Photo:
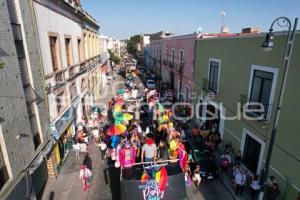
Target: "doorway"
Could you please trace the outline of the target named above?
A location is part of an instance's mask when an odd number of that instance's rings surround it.
[[[216,130],[219,130],[220,122],[220,110],[218,109],[213,105],[208,103],[206,109],[206,121],[209,125],[211,123],[216,124]]]
[[[255,174],[259,174],[261,168],[264,149],[265,144],[263,140],[262,140],[254,134],[249,131],[250,130],[244,129],[243,134],[242,141],[241,145],[242,145],[241,151],[242,151],[244,165],[253,173]]]

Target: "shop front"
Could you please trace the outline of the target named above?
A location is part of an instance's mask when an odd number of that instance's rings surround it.
[[[72,144],[73,138],[75,134],[76,114],[79,102],[78,102],[76,101],[63,115],[60,119],[50,125],[51,129],[51,132],[55,140],[55,144],[54,144],[51,152],[48,156],[48,170],[51,172],[56,174],[51,174],[55,176],[60,173],[61,168],[69,153],[72,148]],[[51,169],[49,170],[49,168],[53,168]],[[78,100],[79,101],[79,97]]]
[[[62,165],[67,157],[72,147],[73,142],[72,141],[75,130],[74,122],[72,122],[67,129],[60,137],[56,144],[54,146],[54,153],[53,157],[56,165],[56,171],[59,173],[61,169]]]

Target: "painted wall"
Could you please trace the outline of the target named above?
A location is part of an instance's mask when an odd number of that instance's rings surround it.
[[[53,73],[49,41],[48,32],[54,32],[59,34],[61,49],[61,55],[63,69],[67,67],[65,47],[65,35],[72,35],[72,45],[74,64],[79,63],[78,52],[77,38],[82,36],[82,30],[80,24],[76,22],[71,19],[57,13],[38,3],[34,3],[35,12],[36,16],[38,30],[42,56],[44,66],[45,74],[47,75]],[[82,41],[83,43],[83,38]]]
[[[286,40],[286,36],[275,36],[274,43],[274,49],[270,52],[263,51],[260,46],[264,40],[264,35],[256,36],[223,37],[210,39],[201,39],[197,41],[194,91],[200,94],[201,92],[206,93],[202,90],[203,84],[203,78],[208,79],[208,67],[210,58],[219,59],[221,62],[219,92],[215,97],[214,102],[223,102],[226,112],[226,116],[234,116],[237,112],[237,102],[239,102],[241,94],[247,94],[249,85],[251,68],[252,65],[265,66],[278,69],[278,75],[272,109],[270,122],[238,120],[232,121],[225,121],[224,140],[232,142],[236,150],[242,148],[243,144],[241,144],[243,133],[243,129],[245,128],[258,137],[265,143],[265,150],[261,164],[263,167],[268,145],[268,139],[271,133],[272,123],[273,122],[280,84],[283,76],[283,69],[282,64],[284,45]],[[300,61],[298,57],[300,51],[300,35],[297,34],[287,83],[277,135],[271,163],[271,168],[270,173],[275,175],[280,185],[283,194],[288,177],[292,178],[293,184],[288,193],[288,199],[296,199],[296,188],[300,189],[300,175],[299,171],[300,167],[300,152],[299,145],[300,137],[299,133],[300,127],[300,123],[298,115],[300,108],[297,102],[300,102],[299,81],[300,67],[299,69]]]
[[[39,3],[34,3],[34,7],[36,18],[37,27],[39,35],[39,38],[43,63],[45,76],[53,73],[53,69],[52,64],[50,48],[49,37],[48,33],[53,32],[59,34],[59,39],[61,56],[62,66],[63,69],[67,68],[66,52],[65,43],[65,35],[70,35],[72,44],[73,61],[74,65],[79,63],[78,48],[77,39],[81,38],[82,44],[84,41],[82,37],[82,31],[80,23],[79,23],[44,6]],[[56,108],[56,102],[54,93],[53,94],[48,95],[50,122],[58,115]],[[56,85],[54,79],[47,79],[46,84],[50,81],[52,85]],[[65,95],[70,95],[69,85],[65,89]],[[66,98],[65,102],[70,103],[68,98]],[[62,12],[65,12],[62,8]]]
[[[15,44],[7,7],[6,1],[0,0],[0,52],[1,50],[0,61],[4,65],[0,70],[0,94],[7,97],[0,97],[0,116],[4,121],[0,123],[0,144],[4,158],[4,162],[8,169],[8,173],[11,179],[16,177],[23,168],[25,162],[27,165],[28,163],[35,153],[33,139],[30,126],[28,113],[27,110],[24,90],[21,79],[20,71]],[[27,136],[22,138],[18,141],[16,136],[20,134],[26,134]]]
[[[172,61],[172,49],[175,49],[175,64],[179,64],[180,56],[180,50],[182,49],[184,53],[184,60],[185,64],[183,69],[182,86],[182,92],[184,92],[186,86],[192,90],[193,86],[194,71],[195,45],[196,37],[195,33],[190,35],[185,35],[167,38],[161,40],[162,61],[163,59],[167,60]],[[176,67],[172,68],[171,69],[168,65],[164,65],[162,62],[162,68],[164,72],[163,75],[163,79],[165,80],[169,80],[170,78],[170,71],[173,71],[175,75],[175,87],[179,92],[179,86],[178,81],[180,81],[180,76],[178,72],[176,71]],[[167,57],[167,51],[169,55],[168,59]]]

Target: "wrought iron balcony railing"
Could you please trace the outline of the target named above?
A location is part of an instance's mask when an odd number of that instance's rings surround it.
[[[241,94],[240,97],[239,101],[241,105],[241,111],[244,112],[245,112],[246,116],[250,117],[254,117],[258,119],[259,120],[269,120],[271,112],[272,106],[272,104],[267,104],[262,102],[256,101],[250,99],[247,94]]]
[[[58,82],[63,82],[64,80],[64,72],[62,71],[58,72],[55,74],[55,81]]]

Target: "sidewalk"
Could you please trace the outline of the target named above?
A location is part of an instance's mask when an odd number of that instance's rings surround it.
[[[107,177],[103,175],[105,175],[106,164],[102,164],[100,157],[99,150],[97,146],[92,142],[88,145],[90,160],[92,167],[92,180],[91,187],[89,191],[83,192],[83,188],[79,179],[79,173],[80,167],[84,159],[84,155],[82,155],[80,159],[76,159],[75,152],[71,151],[65,161],[61,171],[57,178],[49,178],[44,190],[44,192],[42,196],[42,200],[59,200],[63,199],[68,200],[78,200],[76,199],[85,200],[109,200],[113,199],[111,190],[110,185],[106,184]],[[107,103],[112,96],[115,91],[110,91],[106,97],[98,99],[99,102],[107,104]]]
[[[242,195],[243,196],[237,196],[235,193],[233,186],[233,171],[231,166],[226,173],[223,174],[219,173],[219,179],[220,181],[226,189],[231,195],[234,199],[239,200],[243,199],[244,200],[252,200],[251,196],[251,192],[250,187],[251,186],[247,185],[246,186]],[[221,172],[219,159],[221,155],[221,153],[219,150],[216,155],[216,162]]]
[[[68,157],[63,167],[61,172],[56,179],[49,178],[48,182],[45,188],[42,200],[48,200],[73,199],[88,200],[92,199],[103,200],[107,200],[112,199],[110,190],[108,185],[104,184],[104,177],[103,173],[104,165],[101,163],[98,148],[93,144],[89,144],[89,154],[91,161],[92,169],[92,173],[93,177],[90,190],[86,192],[83,192],[83,188],[79,179],[79,172],[80,166],[83,162],[84,158],[82,155],[80,159],[76,159],[75,153],[72,151]]]

